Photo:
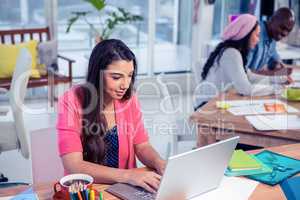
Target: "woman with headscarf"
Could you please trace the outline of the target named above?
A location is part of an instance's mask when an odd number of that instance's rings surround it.
[[[197,109],[203,105],[209,100],[221,92],[225,92],[233,87],[240,95],[246,95],[261,96],[273,94],[278,87],[270,84],[276,77],[270,77],[259,75],[253,73],[245,67],[247,60],[248,52],[255,47],[259,41],[260,29],[257,19],[255,16],[248,14],[242,14],[225,28],[222,38],[222,42],[218,44],[216,48],[210,55],[204,66],[201,76],[202,80],[201,84],[197,86],[196,92],[197,90],[196,109]],[[282,82],[286,81],[288,77],[277,77]]]

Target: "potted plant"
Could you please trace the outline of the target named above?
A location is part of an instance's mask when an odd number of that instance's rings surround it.
[[[89,26],[92,31],[94,36],[95,36],[95,40],[97,43],[105,39],[108,39],[113,32],[116,26],[132,22],[144,20],[141,16],[132,14],[124,9],[123,8],[119,8],[118,7],[116,11],[107,12],[109,13],[105,15],[102,14],[106,14],[103,12],[106,6],[105,0],[82,0],[90,4],[97,12],[99,14],[99,18],[103,17],[104,21],[103,26],[99,29],[97,29],[94,24],[90,22],[87,18],[87,16],[91,14],[91,11],[76,11],[72,12],[72,16],[68,21],[66,32],[70,32],[72,26],[77,20],[82,19]]]

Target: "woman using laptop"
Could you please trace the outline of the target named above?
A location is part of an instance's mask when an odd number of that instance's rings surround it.
[[[96,182],[107,183],[121,182],[139,186],[153,193],[158,187],[160,183],[160,179],[165,167],[165,163],[149,143],[147,132],[144,127],[140,106],[136,95],[134,92],[134,83],[137,72],[137,65],[135,56],[129,48],[121,41],[112,39],[113,40],[105,40],[96,45],[92,52],[89,62],[88,71],[85,84],[79,85],[72,88],[68,91],[60,98],[58,108],[58,120],[57,124],[58,144],[59,151],[66,173],[84,173],[92,175]],[[144,164],[148,167],[154,169],[158,173],[146,171],[136,170],[136,162],[135,155]]]
[[[215,50],[210,55],[204,66],[201,76],[202,82],[197,87],[196,94],[198,94],[196,100],[196,109],[202,106],[209,100],[220,93],[233,88],[241,95],[249,95],[260,96],[274,94],[275,88],[270,84],[274,78],[255,74],[246,69],[247,58],[249,50],[255,47],[259,40],[260,29],[256,16],[248,14],[241,15],[227,26],[224,31],[222,37],[222,42],[218,44]],[[279,82],[283,82],[287,81],[287,77],[276,77],[280,79]]]

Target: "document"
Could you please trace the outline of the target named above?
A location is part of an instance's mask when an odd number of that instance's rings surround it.
[[[294,72],[291,74],[291,78],[296,82],[300,82],[300,72]]]
[[[287,130],[300,129],[300,118],[298,115],[294,115],[282,114],[284,115],[278,114],[274,114],[272,115],[262,115],[250,116],[246,116],[246,118],[249,122],[255,129],[263,131],[282,130]]]
[[[290,106],[284,102],[276,99],[269,99],[265,100],[241,100],[225,101],[227,105],[229,105],[228,111],[234,115],[240,116],[243,115],[252,115],[265,114],[286,113],[295,113],[299,112],[298,109],[294,108],[295,107]]]
[[[194,198],[191,199],[194,200],[211,200],[222,199],[247,200],[253,192],[258,184],[260,184],[256,181],[250,180],[245,178],[229,177],[224,176],[222,181],[220,185],[217,189],[211,191],[198,196]]]

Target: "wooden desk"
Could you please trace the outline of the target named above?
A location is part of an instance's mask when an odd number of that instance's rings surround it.
[[[261,184],[259,184],[254,191],[250,197],[250,200],[257,200],[266,199],[279,200],[284,200],[285,198],[284,194],[283,193],[278,185],[273,187],[267,185]],[[267,148],[269,150],[299,159],[300,159],[300,143],[297,144],[287,145],[275,147]],[[38,184],[33,186],[34,191],[36,192],[41,200],[47,200],[52,198],[53,194],[53,189],[52,191],[53,184],[51,183],[45,183],[43,184]],[[15,195],[23,191],[29,187],[27,186],[17,186],[19,187],[15,187],[7,189],[0,189],[0,197],[3,196]],[[109,185],[94,184],[94,188],[99,191],[104,191],[108,186]],[[118,198],[114,197],[115,196],[108,194],[110,193],[103,192],[105,200],[118,200]],[[251,151],[251,153],[256,153],[262,150],[257,150],[255,151]]]
[[[244,116],[235,116],[225,110],[219,109],[216,106],[216,101],[223,100],[234,100],[267,99],[272,99],[276,98],[281,100],[296,108],[300,109],[300,102],[287,102],[279,97],[274,96],[258,97],[241,96],[235,93],[236,92],[232,90],[227,93],[222,94],[219,96],[211,100],[200,109],[202,111],[194,112],[191,117],[192,122],[196,123],[198,128],[198,137],[197,146],[203,146],[216,141],[216,139],[223,139],[231,137],[235,135],[240,135],[240,143],[264,147],[276,146],[295,143],[300,142],[300,130],[267,131],[259,131],[253,128],[251,124],[246,120]]]

